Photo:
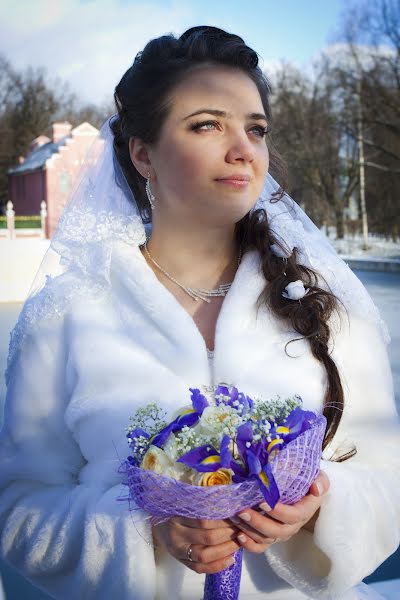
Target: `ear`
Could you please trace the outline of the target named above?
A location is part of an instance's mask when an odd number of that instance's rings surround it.
[[[149,157],[148,148],[139,138],[131,137],[129,140],[129,151],[131,160],[135,167],[138,171],[143,177],[147,178],[149,173],[152,175],[153,174],[151,162]]]

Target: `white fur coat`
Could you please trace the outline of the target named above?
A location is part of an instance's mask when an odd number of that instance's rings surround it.
[[[200,598],[204,577],[192,572],[166,553],[155,560],[153,548],[146,541],[149,537],[149,522],[129,513],[126,503],[117,501],[124,491],[118,471],[119,461],[129,453],[124,431],[136,406],[155,401],[172,411],[188,401],[188,387],[221,382],[232,383],[251,396],[301,395],[308,410],[321,410],[326,380],[323,367],[312,357],[307,341],[297,341],[284,350],[286,341],[298,336],[280,323],[263,307],[256,316],[255,302],[265,283],[255,251],[246,253],[221,310],[216,326],[214,370],[211,374],[204,341],[192,318],[155,276],[137,247],[118,241],[112,253],[108,293],[72,303],[67,311],[44,315],[39,327],[26,336],[10,367],[4,426],[0,441],[0,545],[3,557],[35,584],[57,599],[96,600],[143,600]],[[338,435],[320,463],[332,482],[329,493],[325,496],[313,535],[303,529],[288,542],[275,544],[262,555],[245,553],[241,599],[285,600],[310,597],[318,600],[358,598],[355,586],[396,550],[400,538],[400,437],[386,348],[374,326],[350,316],[335,324],[333,356],[338,365],[345,391],[345,409]],[[340,443],[343,451],[354,442],[359,452],[353,459],[339,464],[327,460]]]

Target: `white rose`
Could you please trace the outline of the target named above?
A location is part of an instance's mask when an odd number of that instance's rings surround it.
[[[237,418],[237,411],[228,405],[222,404],[218,406],[209,406],[204,409],[199,424],[200,431],[204,434],[210,434],[221,433],[227,424],[231,422],[232,418]]]
[[[163,450],[156,446],[151,445],[144,456],[140,467],[146,470],[153,471],[159,474],[165,474],[166,470],[174,464],[173,462]]]
[[[175,462],[172,466],[169,466],[163,474],[176,480],[184,482],[192,485],[193,478],[197,473],[197,471],[188,467],[184,464]]]
[[[288,284],[285,289],[282,295],[287,298],[292,300],[296,300],[300,299],[306,295],[309,289],[306,290],[302,281],[298,280]]]

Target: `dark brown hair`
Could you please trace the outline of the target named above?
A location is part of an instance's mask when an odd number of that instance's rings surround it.
[[[149,145],[156,143],[170,107],[169,100],[176,85],[197,66],[209,63],[236,67],[245,72],[257,86],[267,119],[271,123],[271,112],[269,98],[271,91],[269,83],[259,66],[257,53],[246,45],[242,38],[214,27],[198,26],[189,29],[178,38],[171,34],[151,40],[136,57],[133,64],[124,75],[115,90],[114,98],[119,116],[110,123],[114,136],[114,150],[125,177],[134,194],[144,223],[151,223],[151,210],[145,190],[145,180],[132,163],[129,152],[129,139],[136,136]],[[261,257],[263,271],[267,284],[258,301],[258,305],[267,304],[276,316],[291,326],[302,338],[308,338],[313,356],[324,366],[327,376],[327,385],[324,401],[324,414],[327,419],[327,428],[323,444],[324,449],[334,436],[339,424],[344,405],[344,395],[339,374],[335,363],[330,355],[328,344],[330,336],[329,319],[339,303],[333,294],[318,286],[319,277],[314,271],[298,263],[296,249],[287,260],[278,257],[269,249],[272,244],[282,245],[282,241],[275,238],[269,226],[266,210],[261,209],[248,214],[236,224],[236,240],[243,252],[249,249],[256,249]],[[270,172],[282,185],[281,193],[276,196],[275,201],[279,202],[283,196],[283,189],[286,185],[286,171],[284,163],[272,145],[271,140],[267,138],[270,155]],[[301,279],[310,292],[299,302],[293,302],[282,297],[282,292],[289,282]],[[353,455],[352,451],[336,460],[341,461]]]

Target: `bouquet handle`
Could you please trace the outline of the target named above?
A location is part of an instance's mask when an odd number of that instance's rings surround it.
[[[241,548],[234,553],[235,562],[226,569],[220,572],[206,575],[203,600],[239,600],[239,593],[242,568],[243,552],[243,548]]]

